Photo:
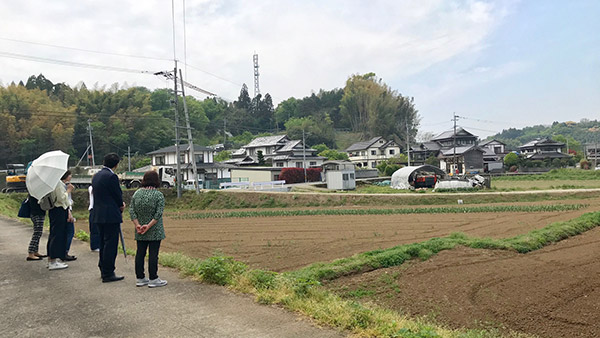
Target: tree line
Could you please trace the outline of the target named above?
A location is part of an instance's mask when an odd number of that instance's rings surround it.
[[[84,82],[72,87],[63,83],[55,83],[41,75],[29,77],[27,81],[0,87],[0,166],[10,163],[27,163],[46,151],[60,149],[72,155],[72,161],[76,161],[85,153],[89,143],[89,127],[92,131],[96,162],[100,161],[103,154],[113,151],[125,156],[129,147],[132,153],[143,155],[156,149],[174,144],[174,97],[172,88],[150,90],[144,87],[131,87],[114,84],[108,88],[95,85],[90,90]],[[242,146],[258,136],[286,133],[293,139],[301,139],[304,131],[307,145],[323,145],[336,150],[336,131],[343,130],[356,132],[364,140],[378,135],[404,143],[407,137],[414,140],[420,120],[412,98],[405,97],[390,88],[372,73],[350,76],[343,88],[319,91],[301,99],[289,98],[274,106],[270,94],[250,96],[246,84],[242,86],[237,100],[229,102],[219,98],[207,98],[199,100],[191,96],[186,97],[192,131],[195,143],[204,146],[221,143],[230,149]]]

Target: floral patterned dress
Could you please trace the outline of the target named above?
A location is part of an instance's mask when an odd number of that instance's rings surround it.
[[[140,225],[148,224],[153,219],[159,221],[144,234],[135,233],[135,240],[140,241],[157,241],[165,239],[165,235],[162,216],[165,204],[164,195],[159,191],[155,189],[142,188],[136,191],[132,197],[129,210],[130,212],[131,220],[138,219]]]

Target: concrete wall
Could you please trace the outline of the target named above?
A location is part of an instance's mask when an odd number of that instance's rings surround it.
[[[378,177],[378,170],[376,169],[361,169],[356,171],[355,173],[356,179],[367,178],[371,178]]]

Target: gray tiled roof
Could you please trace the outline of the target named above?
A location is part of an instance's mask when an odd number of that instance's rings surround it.
[[[456,152],[454,151],[454,147],[440,149],[440,153],[444,156],[453,156],[455,152],[456,153],[456,155],[461,155],[469,151],[473,150],[477,150],[482,152],[484,154],[485,150],[480,148],[473,145],[467,145],[469,146],[464,146],[456,147]]]
[[[498,144],[506,145],[506,144],[497,140],[493,139],[489,140],[487,140],[480,143],[480,146],[484,146],[490,143],[495,142],[500,143]]]
[[[252,140],[251,142],[244,146],[244,148],[261,147],[268,146],[272,146],[285,143],[287,139],[287,135],[274,135],[276,136],[271,136],[259,137]]]
[[[284,146],[276,151],[277,152],[284,152],[293,150],[293,148],[301,143],[301,140],[292,140],[288,142],[284,145]],[[310,149],[306,149],[307,151]]]
[[[446,139],[451,138],[454,136],[454,130],[451,130],[443,132],[442,133],[432,138],[432,141],[442,140]],[[456,135],[459,136],[471,136],[475,137],[475,135],[474,135],[463,128],[461,127],[457,127],[456,131]]]
[[[383,137],[375,137],[367,141],[363,141],[355,143],[348,147],[345,151],[348,152],[359,150],[365,150],[367,149],[376,142]]]
[[[557,142],[553,140],[546,138],[542,138],[544,139],[535,139],[519,147],[520,148],[524,148],[540,146],[547,145],[545,146],[552,145],[559,146],[563,146],[566,144],[559,142]]]

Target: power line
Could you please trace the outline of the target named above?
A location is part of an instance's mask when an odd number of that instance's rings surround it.
[[[71,66],[104,70],[116,71],[123,72],[145,74],[153,74],[154,72],[149,71],[132,69],[119,67],[107,66],[75,62],[55,59],[38,57],[20,54],[5,52],[0,51],[0,56],[5,57],[30,61],[49,63],[58,64],[67,66]]]
[[[37,45],[45,46],[64,49],[80,51],[90,53],[109,55],[127,57],[144,59],[148,59],[164,61],[169,61],[171,59],[148,56],[135,55],[101,51],[85,49],[81,48],[57,45],[45,43],[29,41],[0,37],[0,40],[11,41],[21,43]]]
[[[212,73],[199,68],[190,64],[186,63],[184,64],[194,69],[209,75],[221,80],[225,81],[237,86],[242,86],[242,84],[235,82],[225,78]]]

